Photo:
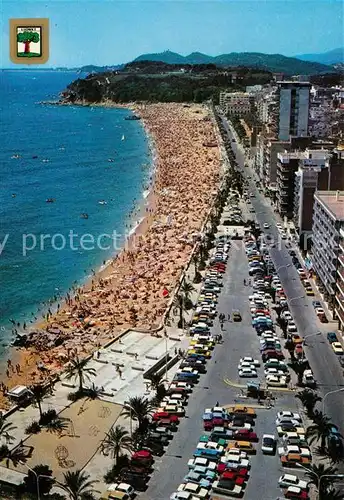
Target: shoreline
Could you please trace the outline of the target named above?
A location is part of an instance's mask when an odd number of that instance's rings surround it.
[[[110,107],[125,107],[139,113],[148,140],[152,157],[151,162],[149,191],[142,192],[141,208],[136,215],[138,224],[130,229],[129,237],[118,254],[106,262],[86,285],[77,289],[74,297],[70,297],[58,314],[54,314],[49,322],[40,322],[41,329],[38,333],[38,337],[46,335],[47,330],[57,330],[62,344],[46,351],[29,348],[15,350],[13,354],[23,368],[23,372],[3,382],[10,387],[19,382],[27,384],[42,379],[36,371],[36,361],[41,362],[54,373],[62,370],[65,363],[73,353],[83,357],[91,354],[101,345],[107,343],[119,333],[128,328],[157,329],[166,309],[168,301],[194,245],[186,239],[192,234],[200,230],[206,213],[212,201],[211,192],[218,186],[220,170],[219,148],[202,149],[202,142],[210,136],[214,137],[214,127],[203,119],[210,113],[204,106],[194,105],[190,108],[184,108],[182,104],[152,104],[141,109],[136,105],[114,106]],[[196,186],[192,177],[194,165],[204,174],[209,190],[205,189],[204,182]],[[171,141],[168,117],[177,137]],[[182,176],[172,175],[171,168],[173,164]],[[80,321],[80,312],[85,309],[87,314]],[[168,291],[167,297],[161,295],[164,289]],[[189,189],[195,186],[196,195]],[[187,137],[179,132],[182,127]],[[193,165],[190,155],[196,161]],[[106,103],[102,103],[102,107],[108,107]],[[142,207],[145,213],[141,216]]]

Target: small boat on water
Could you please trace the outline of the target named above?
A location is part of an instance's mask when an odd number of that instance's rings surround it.
[[[21,158],[21,155],[17,154],[15,154],[11,156],[11,159],[17,159]]]
[[[43,159],[42,162],[45,162],[43,163],[49,162],[49,159]]]
[[[124,141],[125,140],[125,136],[123,134],[121,140]]]
[[[113,162],[116,161],[112,158],[108,158],[108,162]]]
[[[133,114],[135,115],[130,115],[125,117],[125,120],[141,120],[141,117],[137,115]]]
[[[104,200],[101,200],[97,202],[102,205],[106,205],[108,203]]]
[[[53,198],[48,198],[47,200],[46,198],[46,203],[51,203],[55,202],[55,199]]]
[[[39,156],[36,155],[32,156],[32,159],[37,159],[38,157]]]
[[[83,213],[79,216],[84,219],[88,219],[88,217],[89,217],[87,213]]]

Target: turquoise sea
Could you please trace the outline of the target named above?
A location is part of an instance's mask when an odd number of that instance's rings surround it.
[[[0,354],[4,352],[13,337],[11,319],[28,326],[36,319],[40,319],[50,299],[62,297],[75,283],[82,283],[110,257],[123,243],[133,209],[138,206],[149,179],[151,158],[149,143],[140,121],[130,121],[123,119],[130,113],[124,109],[108,109],[96,107],[52,106],[39,104],[40,100],[55,100],[68,83],[80,76],[69,72],[8,70],[0,72],[0,309]]]

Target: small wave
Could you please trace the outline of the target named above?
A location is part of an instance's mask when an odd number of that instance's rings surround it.
[[[144,217],[141,218],[137,221],[136,222],[133,228],[131,229],[129,233],[129,237],[133,235],[138,227],[142,222],[144,219]]]

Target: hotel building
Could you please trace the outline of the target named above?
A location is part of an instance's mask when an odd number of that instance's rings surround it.
[[[343,284],[339,281],[342,279],[344,262],[343,259],[344,252],[343,244],[344,222],[344,191],[317,191],[314,196],[312,239],[312,265],[317,277],[320,291],[324,294],[325,298],[329,303],[335,317],[344,319],[344,312],[342,308],[344,295]]]

